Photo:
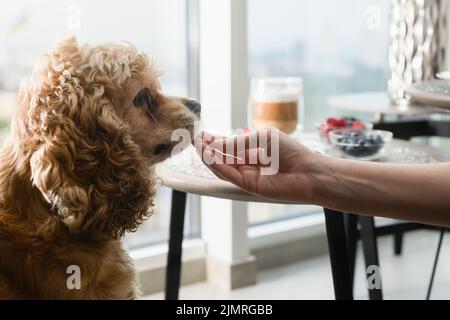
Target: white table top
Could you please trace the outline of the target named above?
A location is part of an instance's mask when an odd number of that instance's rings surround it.
[[[170,165],[170,161],[158,165],[156,168],[156,175],[161,178],[162,185],[178,191],[205,196],[240,201],[274,203],[283,203],[261,198],[244,191],[230,183],[217,178],[214,176],[207,177],[176,171]],[[421,144],[417,144],[399,140],[394,140],[389,147],[393,150],[406,149],[413,150],[416,152],[425,153],[433,157],[436,162],[450,162],[450,151],[445,150]]]
[[[433,107],[417,104],[403,105],[401,106],[393,104],[388,97],[387,93],[383,92],[366,92],[364,93],[359,93],[343,95],[332,97],[328,101],[329,107],[347,111],[389,115],[427,115],[440,111]]]

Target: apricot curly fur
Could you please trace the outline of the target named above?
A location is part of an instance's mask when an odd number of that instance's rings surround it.
[[[134,268],[120,240],[126,232],[134,232],[142,222],[151,215],[156,183],[152,167],[148,166],[140,145],[136,143],[130,132],[130,124],[125,121],[123,112],[116,102],[123,101],[127,94],[125,88],[129,79],[140,73],[147,72],[153,76],[147,57],[128,44],[108,44],[96,47],[80,46],[74,38],[69,38],[41,58],[33,76],[22,84],[17,111],[12,124],[10,137],[0,152],[0,298],[55,299],[128,299],[137,297],[138,289]],[[82,290],[68,290],[66,269],[70,265],[77,265],[81,267]]]

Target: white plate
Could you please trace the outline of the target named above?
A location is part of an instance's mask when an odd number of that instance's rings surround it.
[[[450,108],[450,80],[432,80],[415,84],[409,87],[406,91],[414,100],[422,104],[429,106],[433,106],[445,108]]]
[[[442,71],[444,72],[437,73],[436,76],[438,79],[445,80],[450,80],[450,71]]]

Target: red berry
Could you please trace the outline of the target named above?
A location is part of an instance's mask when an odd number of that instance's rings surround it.
[[[345,118],[342,118],[338,120],[336,124],[337,127],[345,127],[347,126],[347,122]]]
[[[352,128],[357,129],[365,129],[365,128],[364,124],[360,121],[354,121],[352,125]]]
[[[329,126],[333,126],[333,127],[337,126],[338,120],[334,118],[329,118],[327,119],[327,123]]]

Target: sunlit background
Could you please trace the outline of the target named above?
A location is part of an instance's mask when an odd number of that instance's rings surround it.
[[[338,112],[328,109],[326,101],[332,95],[349,92],[385,90],[386,86],[386,67],[388,44],[389,0],[342,0],[338,1],[320,0],[248,0],[248,10],[249,76],[299,76],[304,78],[306,107],[305,130],[313,130],[314,124]],[[38,56],[50,48],[56,40],[75,34],[81,42],[96,43],[114,41],[127,41],[149,54],[164,73],[161,80],[165,91],[175,95],[194,95],[189,91],[190,49],[187,33],[190,27],[187,17],[188,9],[185,0],[117,1],[59,0],[17,0],[11,2],[0,11],[0,99],[2,106],[0,113],[0,127],[5,129],[15,105],[14,97],[22,78],[31,71]],[[170,191],[161,188],[156,203],[156,214],[137,233],[127,237],[127,246],[139,247],[167,240],[170,199]],[[292,206],[257,204],[249,204],[250,225],[265,224],[284,219],[322,213],[318,208],[307,206]],[[191,237],[199,236],[199,221],[194,212],[188,212],[186,236]],[[246,112],[246,106],[242,106],[242,112]]]

